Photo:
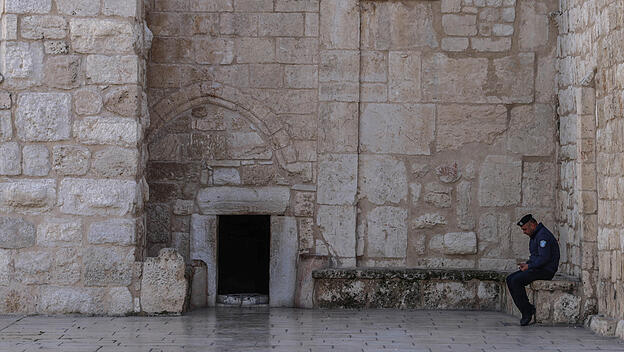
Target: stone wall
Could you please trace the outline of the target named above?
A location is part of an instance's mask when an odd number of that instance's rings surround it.
[[[555,1],[473,0],[389,2],[383,1],[266,0],[176,1],[147,1],[147,21],[155,36],[148,68],[149,99],[152,122],[147,137],[150,159],[147,173],[152,197],[147,206],[148,254],[153,256],[163,247],[174,246],[190,262],[193,258],[193,217],[213,226],[215,221],[201,217],[228,214],[264,213],[297,218],[299,242],[298,305],[311,305],[310,271],[321,266],[455,267],[481,269],[510,269],[528,256],[527,239],[513,224],[525,213],[533,213],[557,234],[555,218],[556,147],[556,27],[548,15],[557,9]],[[256,207],[251,195],[273,194],[280,199],[272,209]],[[230,195],[227,204],[206,201]]]
[[[618,292],[622,290],[622,228],[624,224],[622,196],[622,134],[624,66],[623,37],[624,9],[622,1],[562,1],[558,18],[560,34],[558,51],[559,57],[560,144],[561,176],[560,219],[563,225],[562,236],[566,233],[571,271],[582,277],[584,290],[590,304],[583,309],[603,314],[610,318],[621,319],[624,313],[624,300]]]
[[[143,258],[143,199],[147,193],[143,175],[143,132],[149,121],[148,110],[143,108],[144,56],[148,47],[141,3],[133,0],[2,0],[0,66],[4,81],[0,88],[0,260],[0,311],[4,313],[48,313],[123,314],[134,310],[133,296],[138,298],[134,275],[135,261]]]

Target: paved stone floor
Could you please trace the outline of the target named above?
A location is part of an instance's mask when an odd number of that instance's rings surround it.
[[[0,317],[0,351],[91,351],[106,352],[149,351],[153,352],[168,351],[346,351],[432,351],[519,351],[523,352],[544,351],[572,352],[577,351],[624,351],[624,341],[614,338],[601,337],[584,328],[540,326],[519,327],[517,318],[498,312],[398,310],[313,310],[250,308],[220,308],[197,311],[183,316],[171,317],[125,317],[121,318],[68,316],[62,317],[26,316]]]

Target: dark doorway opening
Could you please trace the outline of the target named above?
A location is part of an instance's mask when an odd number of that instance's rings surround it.
[[[219,216],[218,229],[218,295],[250,293],[269,295],[270,226],[270,216]]]

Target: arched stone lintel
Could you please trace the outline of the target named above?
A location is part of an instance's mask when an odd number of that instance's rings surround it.
[[[151,109],[152,124],[145,140],[149,143],[153,137],[157,136],[160,129],[168,123],[184,112],[193,108],[207,103],[223,107],[239,113],[257,128],[260,135],[275,153],[275,157],[280,167],[285,168],[289,158],[285,156],[284,151],[292,145],[292,141],[282,123],[275,114],[261,102],[245,94],[234,88],[211,81],[205,81],[192,84],[182,88],[163,99]]]

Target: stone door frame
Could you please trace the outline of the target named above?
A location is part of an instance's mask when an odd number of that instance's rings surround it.
[[[298,243],[298,235],[296,218],[277,215],[266,214],[270,216],[270,238],[269,305],[273,307],[294,307],[297,273]],[[208,306],[212,307],[216,305],[218,269],[218,215],[232,215],[230,214],[215,214],[211,215],[193,214],[191,218],[190,241],[190,252],[191,260],[201,260],[206,264],[207,299]]]

